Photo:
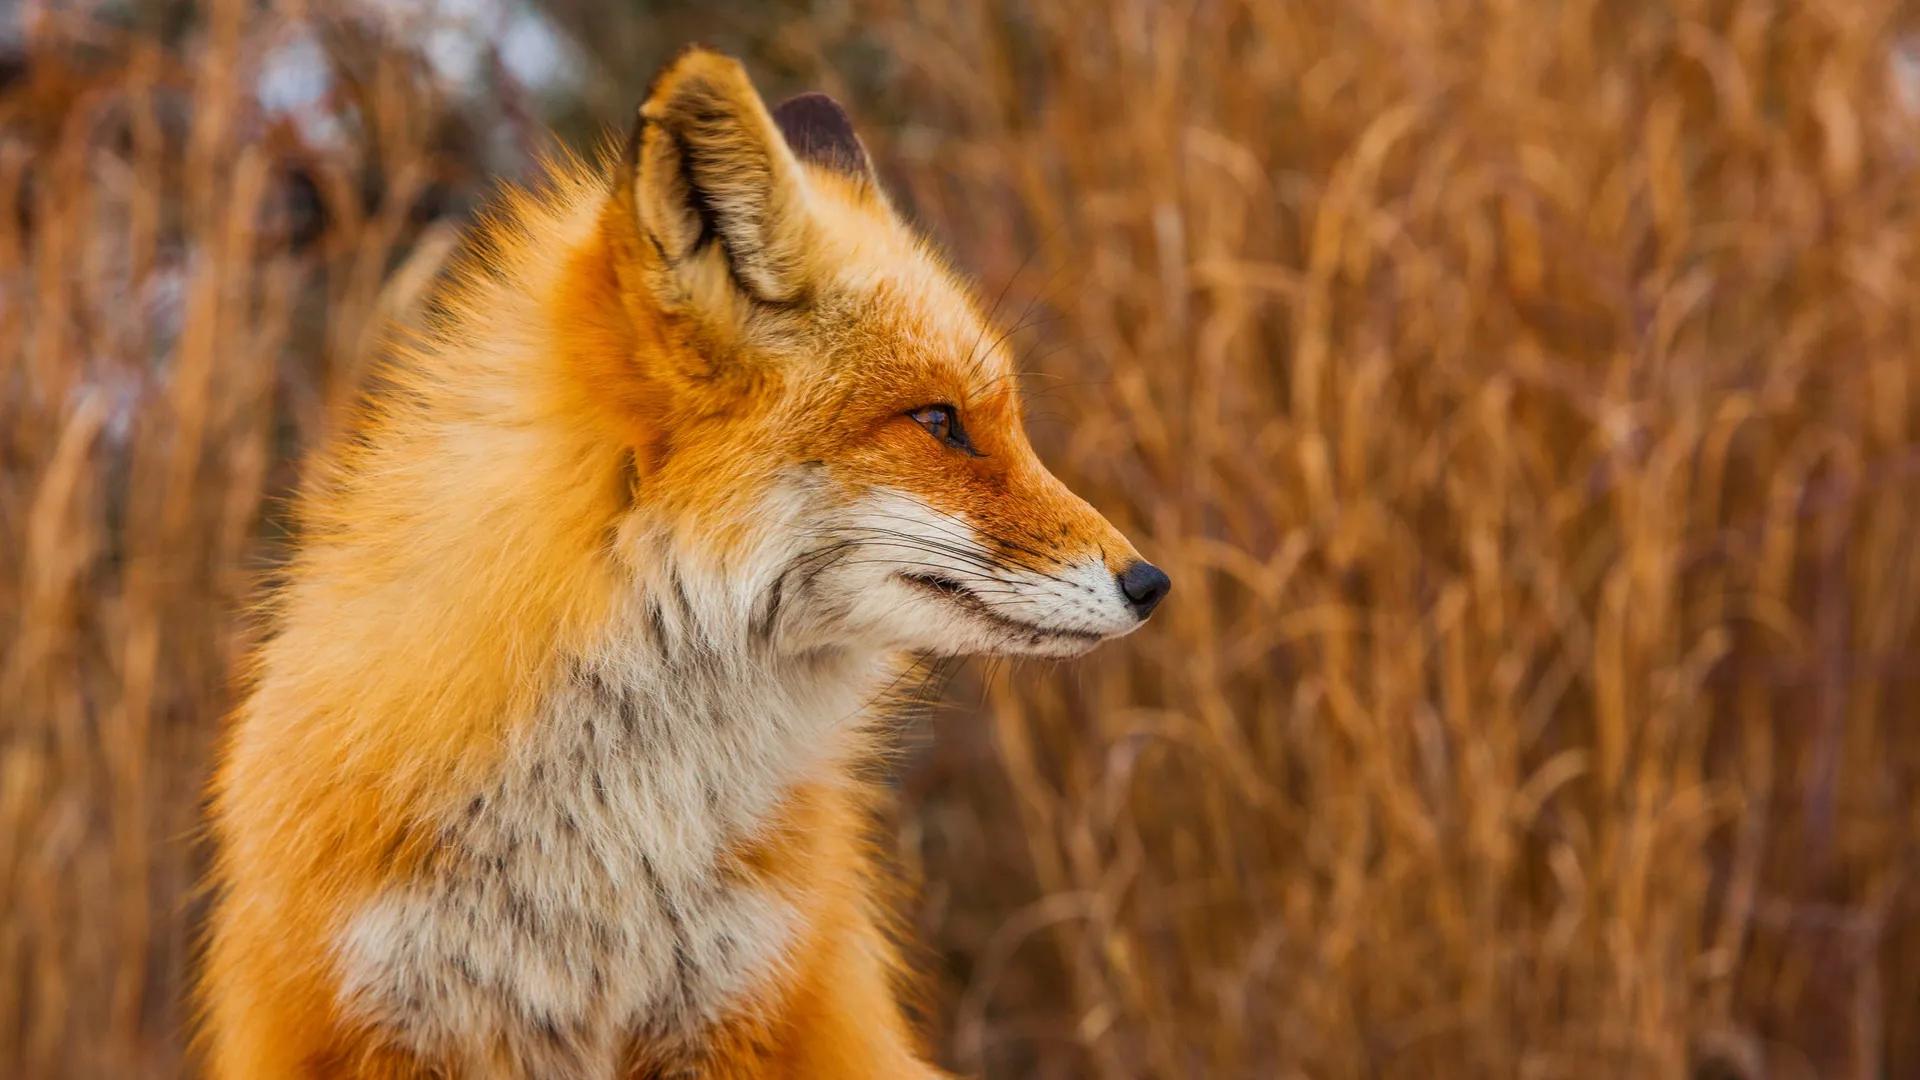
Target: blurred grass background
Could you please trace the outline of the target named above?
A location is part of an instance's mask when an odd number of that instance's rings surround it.
[[[850,103],[896,193],[1019,330],[1041,452],[1179,582],[1171,603],[1146,631],[1069,668],[967,670],[898,766],[897,851],[917,887],[909,913],[939,987],[930,1027],[942,1062],[975,1074],[1028,1077],[1903,1077],[1920,1075],[1920,549],[1920,20],[1912,5],[1868,0],[1057,0],[609,3],[580,0],[28,2],[0,10],[0,1075],[180,1076],[199,872],[198,797],[246,628],[241,606],[284,543],[283,499],[390,318],[404,318],[497,178],[527,178],[552,126],[577,147],[624,123],[659,59],[694,37],[745,55],[767,95],[823,87]]]

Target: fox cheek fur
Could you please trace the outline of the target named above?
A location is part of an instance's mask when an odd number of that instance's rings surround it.
[[[539,192],[510,193],[442,291],[432,332],[395,343],[353,433],[314,462],[298,506],[303,540],[268,608],[274,631],[258,650],[212,786],[215,903],[202,982],[204,1047],[213,1076],[652,1076],[689,1070],[723,1076],[927,1076],[906,1021],[866,832],[861,763],[876,752],[870,705],[908,652],[1072,655],[1139,625],[1167,591],[1167,579],[1039,463],[1022,431],[1010,365],[966,290],[892,211],[843,110],[816,94],[767,110],[735,61],[691,49],[657,77],[624,154],[602,170],[561,162]]]

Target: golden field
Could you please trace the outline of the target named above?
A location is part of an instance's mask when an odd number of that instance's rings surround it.
[[[934,985],[927,1024],[941,1061],[967,1074],[1015,1077],[1907,1077],[1920,1072],[1920,10],[1864,0],[1196,0],[848,0],[827,4],[494,2],[495,37],[452,39],[429,3],[63,2],[1,10],[0,237],[0,1076],[182,1076],[200,869],[199,798],[256,592],[286,548],[286,497],[393,321],[407,319],[496,180],[530,179],[552,123],[578,148],[625,120],[655,63],[692,37],[741,53],[769,96],[817,86],[849,103],[897,196],[975,279],[1020,347],[1042,456],[1174,576],[1176,591],[1152,625],[1079,664],[942,671],[891,770],[899,799],[886,825],[909,884],[905,910]]]

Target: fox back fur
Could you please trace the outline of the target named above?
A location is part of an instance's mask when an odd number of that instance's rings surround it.
[[[870,704],[913,654],[1073,655],[1140,624],[1167,584],[1116,530],[1040,465],[1024,435],[1009,360],[968,291],[892,211],[843,112],[818,94],[768,110],[734,60],[695,48],[658,75],[626,150],[602,168],[562,163],[539,191],[508,194],[436,300],[428,329],[394,345],[349,432],[315,461],[299,503],[300,533],[212,789],[216,898],[202,983],[206,1053],[214,1077],[927,1077],[904,1015],[869,851],[860,763],[874,752]]]

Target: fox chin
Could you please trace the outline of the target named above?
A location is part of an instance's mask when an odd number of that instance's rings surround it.
[[[871,702],[912,654],[1073,656],[1140,626],[1171,588],[1168,578],[1040,463],[1024,432],[1012,362],[969,289],[892,209],[846,111],[822,94],[767,107],[732,58],[691,48],[658,73],[624,149],[596,166],[563,160],[536,189],[507,194],[437,294],[425,329],[395,336],[344,437],[315,457],[297,505],[300,542],[267,606],[272,630],[250,663],[247,694],[228,727],[212,791],[214,908],[201,983],[203,1053],[215,1077],[906,1077],[935,1075],[905,1015],[901,966],[867,836],[865,762],[881,747]]]

